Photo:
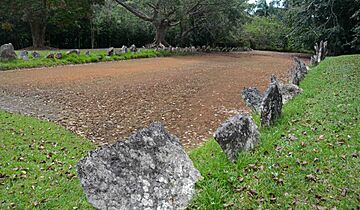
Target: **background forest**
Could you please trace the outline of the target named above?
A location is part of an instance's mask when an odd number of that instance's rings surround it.
[[[1,0],[0,7],[0,44],[12,42],[16,49],[20,49],[29,47],[38,49],[51,47],[56,48],[100,48],[128,46],[132,44],[139,46],[144,46],[154,42],[158,36],[164,35],[166,42],[173,46],[197,46],[208,45],[212,46],[247,47],[254,49],[260,49],[286,51],[305,51],[312,50],[314,43],[320,40],[329,40],[330,54],[344,54],[360,52],[360,0],[274,0],[269,3],[264,0],[258,0],[254,5],[245,0],[133,0],[129,1],[115,0],[21,0]],[[159,27],[163,22],[150,21],[149,16],[162,20],[169,20],[168,26],[162,32]]]

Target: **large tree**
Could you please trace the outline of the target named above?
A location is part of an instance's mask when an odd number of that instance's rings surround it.
[[[297,39],[299,44],[305,44],[312,47],[314,43],[323,40],[328,40],[330,52],[334,54],[354,53],[360,48],[354,45],[359,44],[358,38],[359,36],[360,2],[359,0],[285,0],[285,7],[289,10],[288,23],[292,29],[291,35]]]
[[[152,45],[155,46],[163,45],[168,46],[168,44],[165,38],[167,33],[170,28],[178,25],[188,17],[193,16],[197,16],[200,14],[204,15],[210,12],[210,7],[214,9],[214,6],[219,5],[219,6],[227,1],[221,0],[216,1],[206,0],[140,0],[134,1],[118,0],[114,0],[119,4],[136,16],[144,21],[151,22],[154,28],[155,28],[156,32]],[[185,35],[187,31],[194,29],[197,26],[193,26],[182,31]]]
[[[76,20],[85,17],[89,16],[91,12],[91,4],[101,2],[101,0],[79,0],[77,1],[69,0],[3,0],[0,6],[0,12],[6,14],[8,19],[21,19],[29,24],[31,32],[32,40],[32,47],[35,49],[41,49],[45,48],[46,42],[46,32],[48,24],[51,23],[56,25],[60,25],[72,23]]]

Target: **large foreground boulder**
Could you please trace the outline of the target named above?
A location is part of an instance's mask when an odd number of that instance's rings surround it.
[[[9,44],[5,44],[0,47],[0,60],[14,60],[18,57],[17,56],[14,49],[13,45],[10,43]]]
[[[238,153],[242,151],[248,151],[254,149],[257,144],[259,143],[260,139],[260,134],[256,125],[253,121],[251,117],[245,114],[241,114],[230,118],[225,122],[218,128],[214,135],[215,140],[218,142],[224,152],[231,161],[236,161]]]
[[[153,123],[149,128],[143,129],[131,136],[125,141],[120,141],[111,146],[104,147],[92,152],[78,162],[77,169],[82,185],[89,201],[95,208],[102,209],[174,209],[185,208],[192,197],[194,193],[194,184],[200,178],[200,174],[194,167],[191,161],[176,137],[169,134],[160,123]]]
[[[260,118],[261,124],[262,127],[271,125],[280,117],[283,103],[282,95],[281,95],[279,86],[278,86],[277,82],[272,82],[265,93],[262,101],[261,108]]]
[[[244,88],[241,93],[242,97],[244,100],[247,106],[251,108],[254,112],[260,113],[261,109],[261,104],[263,96],[263,95],[258,89],[251,87],[249,88]]]

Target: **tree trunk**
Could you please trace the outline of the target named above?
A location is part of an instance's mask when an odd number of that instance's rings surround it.
[[[158,23],[154,22],[153,24],[156,30],[156,32],[153,44],[151,44],[155,47],[162,46],[160,45],[169,46],[165,39],[166,38],[166,34],[170,26],[167,20],[165,19],[166,20],[161,20],[160,23]]]
[[[91,28],[90,26],[91,34],[91,49],[94,49],[95,47],[95,28],[93,23],[92,22],[93,21],[89,21],[91,22],[90,24]]]
[[[35,49],[44,49],[45,47],[45,38],[46,28],[46,24],[42,23],[42,21],[40,20],[35,20],[30,22],[31,31],[32,35],[33,47]]]

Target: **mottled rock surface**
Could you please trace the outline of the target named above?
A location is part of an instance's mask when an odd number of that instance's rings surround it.
[[[259,143],[260,139],[260,134],[256,125],[253,121],[251,117],[245,114],[241,114],[230,118],[221,125],[217,130],[214,135],[215,139],[219,144],[224,152],[231,161],[236,161],[238,153],[242,151],[248,151],[254,149],[257,144]]]
[[[63,57],[62,53],[60,52],[59,52],[55,54],[55,58],[58,59],[62,59]]]
[[[28,55],[28,51],[24,50],[20,52],[18,57],[20,58],[18,59],[21,59],[25,61],[28,61],[29,59]]]
[[[33,58],[35,59],[39,59],[41,57],[40,53],[39,53],[35,51],[34,51],[31,53]]]
[[[80,50],[78,49],[74,49],[67,51],[66,54],[67,55],[73,54],[80,55]]]
[[[282,96],[282,100],[283,104],[285,104],[292,99],[304,91],[299,87],[297,85],[291,84],[285,84],[278,80],[275,75],[272,75],[271,80],[272,83],[276,83],[278,85],[280,92]]]
[[[269,126],[272,124],[280,117],[283,103],[282,100],[282,96],[278,85],[276,82],[272,82],[265,93],[264,96],[261,106],[261,115],[260,113],[261,126]]]
[[[127,45],[126,47],[124,44],[120,50],[120,53],[127,53],[128,51]]]
[[[14,49],[13,45],[10,42],[9,44],[5,44],[0,47],[0,60],[13,60],[17,58],[17,56]]]
[[[290,71],[290,83],[298,86],[303,79],[304,79],[306,74],[307,74],[307,68],[304,62],[299,59],[295,57],[294,60],[295,65],[294,66]]]
[[[261,104],[263,96],[263,94],[258,90],[255,88],[251,87],[249,88],[244,88],[241,93],[242,97],[244,100],[247,106],[251,108],[254,112],[260,113],[261,109]]]
[[[125,141],[120,141],[111,146],[104,147],[90,153],[79,162],[77,168],[82,185],[89,201],[93,206],[99,209],[174,209],[185,208],[192,197],[194,193],[194,184],[200,177],[200,173],[194,168],[193,164],[184,150],[178,139],[167,132],[161,124],[157,123],[152,123],[149,128],[140,130]]]
[[[306,65],[303,61],[296,57],[294,57],[294,60],[297,65],[298,65],[298,68],[302,75],[308,74],[307,73],[307,69]]]
[[[53,53],[51,53],[47,55],[46,58],[50,59],[54,59],[55,58],[55,54]]]
[[[136,46],[134,44],[132,45],[131,45],[129,49],[130,49],[130,52],[134,52],[134,53],[138,51]]]
[[[114,54],[114,49],[115,51],[114,47],[110,47],[112,48],[107,49],[107,56],[113,56]]]
[[[285,104],[292,99],[303,92],[303,88],[302,90],[299,86],[292,84],[281,84],[280,87],[280,92],[282,96],[283,105],[284,104]]]

